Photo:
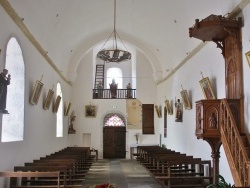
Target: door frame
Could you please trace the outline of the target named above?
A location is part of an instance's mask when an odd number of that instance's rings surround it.
[[[104,128],[108,125],[106,125],[108,120],[112,117],[116,115],[117,116],[121,119],[123,123],[122,128],[124,125],[126,133],[127,131],[127,129],[125,116],[118,112],[111,112],[113,113],[108,113],[104,116],[103,121],[102,133],[102,137],[101,141],[102,143],[102,147],[103,153],[102,151],[103,157],[104,159],[104,140],[103,142],[104,136]],[[126,155],[125,153],[125,158],[127,158],[127,135],[125,132],[125,149]]]

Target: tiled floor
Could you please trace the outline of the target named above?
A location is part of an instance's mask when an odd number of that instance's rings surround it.
[[[155,179],[147,170],[147,169],[138,163],[134,160],[120,159],[110,159],[112,160],[102,159],[104,160],[99,160],[93,163],[92,167],[90,169],[85,178],[84,184],[83,188],[88,188],[94,185],[100,184],[107,183],[115,184],[118,188],[160,188],[165,187],[155,180]]]

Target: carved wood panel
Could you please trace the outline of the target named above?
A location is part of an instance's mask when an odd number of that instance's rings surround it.
[[[225,77],[226,85],[226,98],[231,99],[238,99],[242,98],[243,88],[242,70],[241,47],[238,45],[242,43],[234,36],[230,36],[225,39],[225,69],[225,73],[226,79]]]
[[[201,100],[196,102],[196,135],[198,138],[213,137],[220,137],[220,133],[219,126],[220,119],[219,115],[220,109],[220,100]]]

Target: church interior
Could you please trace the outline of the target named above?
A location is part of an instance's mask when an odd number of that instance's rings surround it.
[[[0,0],[0,47],[0,71],[7,69],[10,83],[6,87],[6,106],[0,114],[0,172],[10,172],[16,167],[64,149],[71,148],[70,152],[76,152],[76,148],[89,148],[88,152],[95,155],[99,160],[116,159],[130,160],[137,165],[145,152],[149,155],[151,147],[158,146],[158,151],[173,150],[198,159],[211,162],[211,183],[219,183],[218,175],[224,177],[227,182],[238,187],[250,186],[250,146],[249,125],[250,113],[248,102],[250,98],[250,88],[247,81],[250,77],[250,0],[173,0],[87,0],[83,1],[73,0],[33,1]],[[3,178],[0,173],[0,187],[7,187],[7,178]],[[3,96],[4,87],[0,79],[0,106]]]

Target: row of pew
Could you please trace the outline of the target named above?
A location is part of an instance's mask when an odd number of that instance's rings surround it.
[[[158,146],[137,146],[137,152],[136,156],[137,161],[145,166],[153,175],[156,179],[162,182],[165,186],[170,188],[179,187],[190,187],[194,188],[196,187],[203,188],[212,183],[212,178],[211,173],[212,175],[211,160],[203,160],[200,158],[195,158],[191,156],[165,148]]]
[[[92,163],[95,156],[91,156],[91,152],[89,147],[68,147],[59,151],[32,161],[26,163],[22,166],[15,166],[13,172],[0,172],[0,177],[4,177],[9,178],[9,187],[12,188],[48,188],[57,188],[61,187],[72,188],[82,187],[84,179],[86,173],[89,169]]]

